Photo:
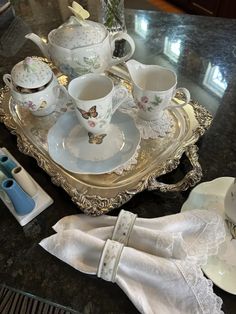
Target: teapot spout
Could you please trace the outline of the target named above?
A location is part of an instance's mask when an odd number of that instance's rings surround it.
[[[33,33],[28,33],[30,34],[25,35],[25,38],[29,39],[35,43],[40,49],[46,58],[50,59],[50,56],[48,51],[47,44],[37,35]]]

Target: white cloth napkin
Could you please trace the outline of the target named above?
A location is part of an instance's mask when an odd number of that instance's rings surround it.
[[[216,213],[205,210],[194,210],[187,212],[152,219],[136,218],[132,213],[121,210],[120,215],[116,217],[104,215],[97,217],[92,217],[82,214],[67,216],[58,221],[53,227],[56,232],[60,232],[64,230],[78,229],[103,240],[113,239],[123,243],[127,246],[161,257],[180,259],[185,259],[200,265],[206,264],[208,256],[217,254],[219,245],[225,240],[225,229],[223,219]],[[126,233],[127,237],[122,237],[122,232]],[[114,231],[120,234],[114,237]]]
[[[213,293],[211,281],[207,280],[203,275],[199,267],[192,263],[184,260],[177,260],[169,258],[163,258],[139,251],[133,248],[127,247],[118,242],[110,240],[105,241],[95,237],[77,229],[72,229],[59,232],[41,241],[40,244],[43,248],[55,256],[83,273],[97,275],[102,278],[116,283],[126,294],[140,312],[147,314],[164,314],[168,313],[175,314],[216,314],[221,313],[222,300]]]

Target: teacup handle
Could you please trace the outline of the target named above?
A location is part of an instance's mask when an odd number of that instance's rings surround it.
[[[10,74],[4,74],[3,76],[3,80],[7,86],[11,89],[13,89],[12,79]]]
[[[115,49],[115,43],[117,40],[121,40],[124,39],[129,43],[131,50],[124,56],[120,58],[112,59],[110,66],[112,66],[126,61],[131,58],[135,50],[135,45],[134,41],[128,34],[121,32],[113,35],[112,34],[111,41],[111,45],[112,53]]]
[[[172,109],[178,107],[182,107],[188,104],[189,103],[191,98],[190,93],[188,90],[188,89],[180,87],[180,88],[175,89],[175,96],[177,92],[182,92],[185,96],[185,102],[181,104],[177,104],[175,105],[171,104],[171,105],[165,108],[166,109]]]
[[[126,100],[128,96],[128,92],[126,88],[122,86],[114,86],[114,91],[112,99],[112,114],[116,111],[121,104]]]

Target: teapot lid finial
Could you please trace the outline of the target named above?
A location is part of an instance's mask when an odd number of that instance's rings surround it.
[[[23,61],[23,66],[25,71],[30,72],[36,72],[37,70],[37,66],[34,61],[33,58],[29,57],[26,57]]]
[[[87,19],[88,19],[90,15],[88,11],[83,8],[80,4],[74,1],[73,0],[72,6],[73,7],[69,6],[68,7],[75,16],[77,19],[79,23],[83,25],[86,18]]]

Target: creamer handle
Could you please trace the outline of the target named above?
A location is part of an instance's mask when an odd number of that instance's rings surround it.
[[[176,96],[176,93],[181,93],[185,95],[185,101],[183,103],[174,105],[173,106],[173,102],[172,101],[170,106],[169,104],[169,106],[165,108],[165,110],[168,109],[174,109],[172,108],[182,107],[186,105],[190,102],[190,97],[191,99],[190,92],[189,93],[188,89],[180,87],[181,88],[177,88],[174,93],[175,94],[174,97]]]

